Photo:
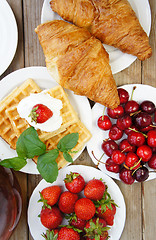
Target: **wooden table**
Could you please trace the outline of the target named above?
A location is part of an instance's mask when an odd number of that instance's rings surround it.
[[[141,184],[137,183],[130,186],[125,185],[122,182],[116,181],[120,188],[124,196],[127,208],[127,214],[125,227],[120,240],[154,240],[156,235],[155,219],[156,211],[155,203],[156,197],[156,179]],[[43,53],[36,35],[34,31],[35,27],[40,23],[43,0],[8,0],[8,2],[12,8],[17,21],[19,34],[19,38],[17,51],[12,63],[5,73],[0,78],[1,79],[11,72],[24,67],[35,66],[45,66],[45,62]],[[118,86],[131,83],[138,83],[147,84],[156,87],[156,40],[155,36],[156,32],[156,23],[155,19],[156,13],[156,5],[155,0],[149,0],[151,6],[152,18],[152,27],[150,37],[150,41],[153,51],[153,55],[150,59],[143,62],[137,60],[127,69],[113,76],[114,77]],[[23,198],[23,209],[20,221],[11,238],[11,240],[25,240],[32,239],[31,235],[30,235],[27,223],[27,210],[29,199],[35,186],[36,186],[42,178],[38,175],[29,175],[18,172],[16,174],[21,185]],[[86,150],[85,150],[74,164],[80,164],[94,166]]]

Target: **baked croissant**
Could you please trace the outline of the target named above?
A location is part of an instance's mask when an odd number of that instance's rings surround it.
[[[56,21],[47,22],[38,26],[35,30],[38,35],[39,40],[44,52],[46,63],[47,68],[55,80],[64,88],[69,89],[73,91],[77,94],[86,96],[90,99],[94,101],[104,105],[110,108],[116,108],[119,104],[119,99],[115,81],[113,77],[109,63],[109,56],[100,41],[91,35],[86,29],[78,27],[74,25],[61,20],[54,20]]]
[[[152,55],[152,50],[149,44],[149,40],[147,35],[144,31],[139,22],[132,8],[127,0],[51,0],[50,4],[53,11],[57,12],[63,19],[73,23],[77,26],[87,28],[90,32],[93,35],[104,43],[118,48],[123,52],[137,56],[139,60],[144,60],[148,58]]]

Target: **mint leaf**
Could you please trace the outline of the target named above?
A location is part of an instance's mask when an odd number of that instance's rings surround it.
[[[59,154],[59,153],[58,149],[54,149],[40,156],[39,157],[37,163],[37,168],[43,178],[48,182],[53,183],[56,179],[58,175],[58,166],[55,160],[56,160]]]
[[[65,160],[69,162],[73,162],[73,160],[70,154],[66,152],[63,152],[63,156]]]
[[[15,158],[6,159],[1,161],[0,164],[2,166],[8,168],[12,168],[16,171],[18,171],[22,168],[27,164],[27,161],[23,158],[17,157],[13,157]]]
[[[74,148],[78,141],[79,135],[78,133],[72,133],[70,134],[69,134],[63,137],[59,142],[57,146],[58,149],[62,152],[67,152],[67,151],[72,149],[73,148]]]
[[[46,152],[46,146],[39,138],[37,132],[33,127],[30,127],[24,131],[20,136],[16,144],[16,150],[19,157],[26,158],[34,158],[32,157],[37,156],[41,155]]]

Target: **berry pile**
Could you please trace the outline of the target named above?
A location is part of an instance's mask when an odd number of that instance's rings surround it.
[[[92,179],[86,184],[83,177],[78,173],[72,172],[66,175],[64,181],[67,191],[62,192],[60,186],[54,185],[43,189],[40,193],[41,198],[38,202],[43,202],[43,206],[40,215],[40,219],[43,226],[47,228],[47,232],[42,235],[45,239],[56,240],[75,240],[86,239],[88,240],[93,239],[104,240],[108,239],[108,231],[114,223],[114,217],[116,213],[116,204],[115,204],[107,190],[107,186],[103,182],[101,179]],[[68,219],[68,225],[61,225],[63,218]],[[82,198],[82,196],[82,190],[84,194]]]
[[[125,89],[121,88],[118,89],[118,92],[120,100],[120,104],[117,108],[113,109],[107,108],[107,115],[100,116],[97,122],[99,128],[103,130],[109,130],[108,134],[109,138],[103,141],[102,145],[102,149],[107,156],[109,157],[106,161],[105,166],[107,170],[111,172],[118,173],[120,178],[124,183],[128,184],[132,184],[135,180],[139,182],[145,181],[149,176],[149,167],[156,170],[156,110],[155,105],[152,101],[146,100],[140,103],[132,100],[133,93],[136,87],[134,87],[132,93],[131,99],[129,101],[129,93]]]

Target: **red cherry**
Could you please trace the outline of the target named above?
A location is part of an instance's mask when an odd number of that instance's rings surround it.
[[[129,94],[125,89],[121,88],[119,88],[118,91],[119,98],[120,100],[120,104],[123,104],[127,102],[129,98]]]
[[[150,114],[154,113],[155,109],[155,106],[153,102],[146,100],[147,101],[143,101],[140,106],[141,109],[145,112],[149,113]]]
[[[150,130],[147,134],[148,138],[147,139],[147,144],[151,147],[156,147],[156,131],[154,130]]]
[[[112,126],[112,125],[111,121],[107,115],[103,115],[105,116],[100,116],[98,120],[98,127],[103,130],[109,130]]]
[[[143,159],[141,160],[145,162],[149,161],[152,156],[152,150],[149,146],[145,145],[141,145],[143,146],[138,147],[137,151],[137,155],[141,158]]]
[[[119,149],[125,153],[128,152],[135,152],[136,148],[134,145],[130,145],[130,144],[127,139],[123,139],[120,143],[119,145]]]
[[[145,142],[145,138],[143,134],[139,132],[133,132],[132,130],[132,132],[128,134],[128,138],[127,138],[129,143],[132,145],[134,145],[138,147],[144,144]]]
[[[120,104],[117,108],[113,109],[107,108],[107,112],[108,116],[114,119],[116,119],[122,116],[123,116],[124,112],[124,109]]]
[[[154,129],[153,128],[153,127],[149,125],[149,126],[142,128],[140,128],[140,131],[143,132],[147,132]]]
[[[149,176],[149,171],[146,167],[142,166],[142,167],[136,170],[134,174],[134,178],[139,182],[145,181]]]
[[[139,112],[135,118],[134,117],[134,122],[137,127],[142,128],[149,126],[152,122],[152,118],[151,117],[148,113],[144,112],[140,112],[140,114]]]
[[[111,156],[113,152],[113,151],[118,149],[118,146],[116,142],[112,140],[106,140],[108,141],[103,141],[102,145],[102,149],[105,153],[107,156],[111,157]]]
[[[132,171],[124,168],[120,171],[119,176],[119,178],[125,183],[129,185],[133,184],[134,183],[134,179],[132,175]]]
[[[106,164],[105,165],[107,170],[111,172],[118,173],[120,172],[120,165],[115,163],[114,162],[111,158],[109,158],[106,160]]]
[[[126,157],[125,164],[127,165],[125,166],[132,167],[134,166],[137,161],[138,163],[138,159],[139,160],[137,155],[135,153],[131,152],[129,152]]]
[[[111,157],[113,161],[117,164],[121,164],[125,161],[126,157],[126,155],[124,153],[119,150],[114,150]]]
[[[109,132],[109,138],[113,140],[119,140],[123,135],[123,131],[118,128],[116,124],[114,124],[111,128]]]
[[[122,130],[124,130],[128,128],[132,125],[132,118],[127,114],[117,119],[117,123],[116,123],[118,128]]]
[[[137,112],[139,109],[139,105],[136,101],[132,100],[128,101],[125,105],[125,112],[129,114],[132,113]]]
[[[153,169],[156,169],[156,154],[153,154],[151,158],[148,162],[148,166]]]

